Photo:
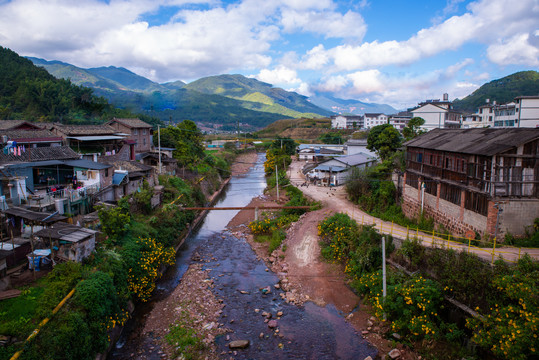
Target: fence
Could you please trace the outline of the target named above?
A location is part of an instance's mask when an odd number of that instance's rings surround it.
[[[418,239],[423,246],[434,247],[439,247],[461,251],[465,251],[469,253],[474,253],[480,257],[493,263],[499,257],[508,262],[516,263],[526,252],[523,252],[521,247],[516,247],[504,245],[500,249],[500,245],[495,237],[492,241],[486,241],[454,236],[450,234],[440,233],[433,231],[428,233],[417,228],[404,227],[393,223],[385,222],[373,217],[360,214],[362,218],[357,218],[354,213],[350,216],[362,225],[372,225],[383,234],[388,234],[398,238],[405,239],[413,237]],[[479,241],[481,246],[474,245]]]

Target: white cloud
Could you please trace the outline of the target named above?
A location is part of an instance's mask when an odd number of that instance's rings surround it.
[[[385,90],[385,86],[384,82],[381,78],[381,73],[377,70],[369,70],[365,71],[361,71],[353,73],[347,75],[348,79],[350,79],[353,87],[353,92],[357,94],[361,94],[377,92],[381,92]]]
[[[318,45],[307,52],[307,54],[303,58],[301,64],[298,66],[304,69],[312,69],[314,70],[321,69],[330,62],[329,55],[322,44]]]
[[[255,76],[258,80],[272,84],[294,84],[302,82],[297,76],[297,72],[282,65],[272,70],[266,69],[261,70],[259,74]]]
[[[349,45],[341,45],[326,50],[326,55],[334,64],[333,71],[348,71],[361,70],[395,64],[404,65],[450,50],[456,50],[467,42],[479,42],[487,44],[498,43],[501,38],[512,37],[518,34],[535,31],[539,20],[539,6],[537,0],[524,0],[516,2],[509,0],[483,0],[469,4],[467,13],[460,16],[454,16],[441,23],[419,31],[407,40],[398,42],[393,40],[381,42],[377,41],[367,42],[357,46]],[[532,58],[533,52],[530,47],[526,47],[526,56],[515,60],[517,64],[533,65],[537,63]],[[521,40],[520,49],[524,48]]]
[[[343,15],[337,12],[329,11],[298,11],[290,9],[284,9],[282,12],[282,24],[285,32],[294,32],[300,30],[324,35],[327,38],[351,38],[358,41],[362,40],[366,32],[367,27],[363,18],[359,13],[349,11]]]
[[[487,50],[487,55],[490,61],[500,65],[522,64],[523,65],[539,66],[539,46],[535,45],[539,40],[539,35],[525,33],[516,35],[506,41],[501,41],[497,44],[489,46]]]
[[[387,103],[398,109],[403,109],[416,105],[420,101],[435,98],[440,98],[445,92],[449,93],[451,99],[465,96],[477,89],[478,85],[471,82],[460,81],[457,76],[467,65],[472,64],[471,60],[464,61],[451,65],[443,69],[413,75],[407,74],[393,75],[376,70],[359,71],[343,75],[330,76],[317,86],[316,90],[322,92],[333,92],[339,97],[347,99],[361,97],[362,101],[382,103]]]

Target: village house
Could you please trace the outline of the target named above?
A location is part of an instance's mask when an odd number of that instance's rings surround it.
[[[335,129],[359,129],[364,128],[364,117],[361,115],[336,115],[331,117],[331,127]]]
[[[53,124],[50,130],[55,134],[62,137],[65,145],[69,146],[79,153],[86,153],[104,155],[112,155],[119,151],[123,145],[127,135],[120,133],[112,127],[104,124],[100,125],[73,125]]]
[[[539,215],[539,129],[508,129],[482,128],[480,129],[435,129],[405,143],[406,151],[406,169],[403,182],[396,181],[402,193],[402,205],[404,213],[410,217],[416,217],[422,212],[452,232],[462,234],[472,232],[498,238],[507,233],[515,235],[523,235],[526,227],[531,225]]]
[[[464,128],[487,127],[497,127],[510,128],[514,127],[521,128],[534,128],[539,127],[539,96],[518,96],[511,102],[503,104],[498,104],[494,101],[486,100],[486,104],[479,107],[476,113],[465,115],[462,124]]]
[[[430,130],[438,128],[460,128],[462,115],[460,112],[453,110],[452,104],[448,99],[448,94],[443,94],[443,98],[442,102],[438,99],[434,100],[427,100],[424,102],[418,104],[418,107],[410,110],[412,117],[422,117],[426,122],[420,127],[424,130],[430,131]]]
[[[345,144],[345,150],[347,155],[353,155],[358,153],[362,153],[368,155],[372,157],[377,157],[376,153],[372,151],[367,149],[367,139],[349,139]]]
[[[153,149],[153,126],[137,118],[112,118],[114,119],[106,123],[108,125],[115,129],[117,133],[128,135],[125,139],[135,141],[135,152],[138,153],[147,152]]]
[[[112,182],[112,166],[83,159],[69,147],[63,146],[61,147],[52,147],[30,148],[20,154],[0,154],[0,205],[19,205],[24,204],[34,210],[41,211],[55,209],[61,213],[86,213],[90,207],[89,197],[104,187],[109,186]]]
[[[91,254],[95,250],[96,236],[97,231],[79,226],[62,222],[57,222],[51,226],[42,229],[36,232],[35,236],[48,246],[49,248],[54,250],[52,256],[57,257],[63,260],[77,262],[81,262]]]
[[[364,118],[365,119],[364,126],[366,129],[370,129],[376,126],[382,125],[388,123],[388,119],[387,115],[380,113],[365,113]]]
[[[16,151],[21,152],[28,148],[46,147],[57,146],[62,146],[62,137],[54,134],[50,131],[45,129],[29,129],[27,130],[5,130],[1,131],[0,143],[5,152],[11,149],[12,152]]]
[[[0,132],[2,132],[10,130],[39,130],[45,128],[42,126],[38,125],[38,123],[34,123],[23,120],[0,120]]]
[[[388,123],[398,130],[401,131],[407,126],[412,117],[412,113],[407,111],[403,111],[396,114],[389,116]]]
[[[311,168],[305,168],[305,174],[307,179],[311,182],[326,186],[337,186],[345,184],[348,179],[350,171],[353,168],[361,169],[372,166],[376,163],[376,158],[358,152],[357,154],[337,157],[324,161]]]

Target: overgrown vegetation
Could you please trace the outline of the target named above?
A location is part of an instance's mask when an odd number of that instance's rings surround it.
[[[525,359],[536,358],[539,342],[537,335],[539,324],[539,263],[526,255],[513,266],[499,260],[492,266],[480,260],[476,255],[437,248],[424,248],[416,239],[407,239],[392,256],[394,260],[416,273],[411,277],[397,271],[388,271],[387,282],[387,296],[384,300],[382,292],[382,274],[377,256],[367,256],[368,252],[376,254],[375,250],[363,249],[361,261],[370,266],[352,266],[356,254],[354,244],[369,244],[368,240],[358,241],[358,239],[378,239],[382,237],[371,227],[360,227],[344,214],[336,214],[320,223],[319,230],[323,240],[322,254],[329,260],[342,263],[352,281],[352,287],[371,304],[376,315],[381,319],[385,316],[389,322],[388,337],[395,331],[403,337],[403,342],[413,347],[428,358],[449,359],[470,355],[475,358],[484,358],[492,354],[501,359]],[[445,296],[455,299],[475,310],[481,316],[458,323],[450,321],[448,315],[449,303],[444,300]],[[470,337],[473,342],[479,346],[474,355],[461,345],[466,337]],[[379,248],[380,242],[376,240],[370,244]],[[436,347],[427,346],[430,341],[436,341]]]
[[[26,290],[20,303],[25,305],[23,309],[11,302],[0,302],[0,313],[14,312],[4,318],[0,327],[2,334],[25,339],[43,318],[49,317],[50,321],[35,338],[25,344],[22,359],[94,359],[96,354],[104,350],[109,344],[109,331],[118,324],[123,324],[128,315],[126,310],[130,301],[147,301],[155,287],[155,283],[164,266],[172,264],[176,258],[174,248],[188,229],[195,216],[194,212],[181,210],[180,206],[204,205],[206,201],[199,178],[191,182],[170,175],[161,175],[159,179],[163,189],[163,206],[155,208],[151,207],[152,188],[146,184],[131,196],[122,198],[116,206],[103,206],[98,209],[102,235],[95,251],[83,264],[68,262],[56,265],[53,271],[33,288]],[[75,287],[74,296],[51,318],[52,309]],[[0,359],[9,359],[22,345],[6,347],[0,351]],[[228,167],[232,157],[225,158],[219,155],[211,155],[224,167]],[[219,177],[219,171],[214,168],[207,173]]]

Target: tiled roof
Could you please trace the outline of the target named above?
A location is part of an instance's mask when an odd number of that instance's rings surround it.
[[[87,135],[113,135],[117,131],[110,126],[105,124],[95,125],[69,125],[55,124],[54,128],[68,136]]]
[[[479,128],[475,129],[434,129],[403,144],[408,147],[416,147],[450,152],[489,156],[510,150],[531,141],[539,138],[539,129],[533,128]]]
[[[40,125],[23,120],[0,120],[0,130],[6,130],[13,129],[19,126],[23,125],[27,125],[33,127],[39,128],[41,126]]]
[[[25,152],[21,152],[20,156],[12,154],[4,154],[4,151],[0,152],[0,164],[12,163],[29,162],[48,160],[56,160],[79,159],[80,157],[77,153],[67,146],[59,146],[55,147],[49,147],[27,148],[26,147]]]
[[[37,129],[35,130],[7,130],[2,132],[2,135],[7,135],[8,140],[39,139],[48,139],[52,141],[57,140],[61,140],[61,137],[52,133],[51,131],[43,129]]]
[[[108,122],[108,124],[115,121],[120,123],[128,127],[133,128],[152,128],[152,125],[149,124],[137,118],[114,118],[114,119]]]
[[[100,162],[108,164],[113,166],[117,170],[127,170],[130,174],[133,172],[145,172],[153,170],[153,167],[141,163],[137,161],[127,161],[121,160],[111,161],[107,161],[107,158],[100,158]]]

